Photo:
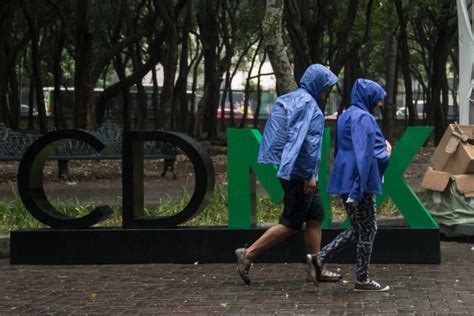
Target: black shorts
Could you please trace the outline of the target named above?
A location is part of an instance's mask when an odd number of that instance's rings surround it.
[[[319,188],[316,188],[315,194],[309,195],[304,194],[304,182],[300,180],[286,180],[280,179],[281,184],[284,191],[284,209],[279,221],[279,224],[292,229],[298,230],[302,229],[303,224],[308,221],[316,221],[321,222],[324,218],[324,211],[320,197]]]

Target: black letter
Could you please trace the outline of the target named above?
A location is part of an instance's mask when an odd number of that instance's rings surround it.
[[[184,223],[198,214],[204,209],[211,196],[215,183],[213,162],[203,147],[195,140],[183,134],[170,132],[151,131],[147,132],[123,132],[123,228],[156,228],[175,227],[179,224]],[[156,141],[169,143],[181,149],[190,159],[193,165],[195,173],[195,187],[193,195],[187,206],[180,212],[172,216],[158,217],[144,217],[144,198],[143,179],[144,141]]]
[[[44,192],[43,183],[43,172],[44,164],[49,155],[54,149],[56,145],[64,139],[74,139],[82,141],[88,144],[100,152],[107,147],[102,141],[91,133],[83,130],[64,129],[45,134],[34,142],[27,150],[21,160],[18,173],[18,186],[20,198],[28,211],[39,221],[51,227],[59,229],[86,228],[99,222],[105,219],[113,213],[112,209],[108,206],[99,206],[86,216],[79,218],[74,218],[63,214],[50,204]]]

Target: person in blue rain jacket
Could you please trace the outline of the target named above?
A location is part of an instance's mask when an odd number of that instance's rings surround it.
[[[250,284],[249,272],[251,264],[261,252],[278,243],[300,230],[306,221],[305,240],[307,251],[313,253],[319,251],[321,239],[321,223],[324,217],[324,212],[316,184],[321,154],[321,146],[324,127],[324,116],[317,103],[327,98],[332,87],[339,80],[326,66],[315,64],[308,67],[300,81],[300,85],[297,90],[279,97],[273,107],[265,127],[257,161],[263,164],[274,164],[278,166],[277,177],[280,181],[284,192],[284,209],[278,224],[270,228],[256,241],[249,248],[240,248],[235,250],[238,272],[245,283]],[[340,279],[341,275],[324,270],[321,277],[325,281],[336,281]]]
[[[340,196],[353,227],[343,232],[316,254],[307,254],[307,261],[313,282],[317,282],[323,265],[331,256],[352,243],[357,243],[357,272],[354,290],[359,291],[388,291],[389,287],[369,279],[368,268],[374,240],[377,228],[375,194],[381,194],[383,174],[388,164],[392,146],[386,141],[374,116],[380,112],[386,93],[380,85],[370,80],[364,79],[358,79],[354,84],[351,97],[351,105],[339,118],[337,123],[335,149],[335,159],[328,186],[328,192]]]

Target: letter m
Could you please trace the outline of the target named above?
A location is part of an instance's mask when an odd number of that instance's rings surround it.
[[[228,224],[230,228],[246,228],[255,227],[257,222],[256,217],[256,206],[257,202],[256,185],[256,179],[257,177],[273,201],[277,204],[281,203],[284,193],[280,184],[276,177],[277,167],[273,165],[267,165],[257,164],[257,159],[259,147],[262,137],[259,131],[255,129],[227,129],[228,149]],[[329,153],[330,139],[330,132],[327,128],[324,135],[322,160],[320,165],[319,180],[319,185],[321,192],[321,196],[325,211],[325,226],[330,225],[331,219],[330,202],[326,190],[328,174],[327,157]]]

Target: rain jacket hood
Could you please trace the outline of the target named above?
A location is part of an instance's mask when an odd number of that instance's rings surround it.
[[[370,80],[364,79],[357,79],[353,87],[351,95],[352,105],[371,113],[377,103],[385,98],[386,94],[385,90],[377,83]]]
[[[307,180],[313,176],[317,176],[321,154],[321,146],[324,127],[324,116],[319,107],[317,102],[319,95],[324,88],[334,85],[338,79],[326,66],[315,64],[308,67],[301,79],[299,89],[290,93],[281,96],[276,100],[266,124],[261,144],[259,150],[257,162],[264,164],[274,164],[278,165],[277,177],[281,179],[290,180],[290,179]]]
[[[304,89],[311,94],[311,95],[317,102],[321,92],[327,87],[335,84],[339,79],[326,67],[320,64],[315,64],[308,67],[304,73],[300,80],[300,87]]]
[[[359,201],[364,194],[382,194],[382,178],[389,161],[389,156],[386,150],[385,139],[381,130],[371,112],[377,103],[385,97],[386,93],[381,86],[374,82],[366,79],[357,79],[352,90],[352,105],[339,118],[337,125],[335,148],[335,159],[328,187],[328,192],[339,195],[348,194],[352,199]]]

